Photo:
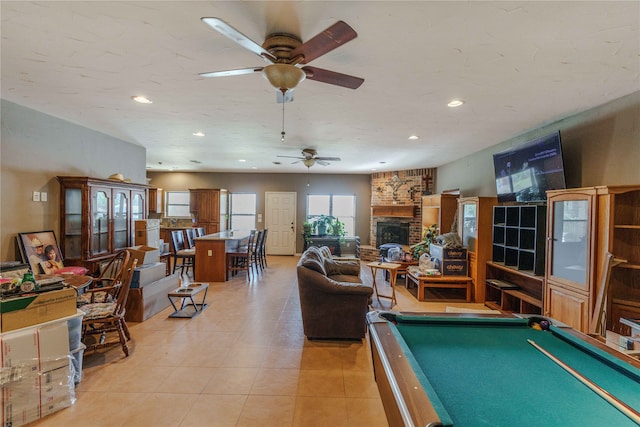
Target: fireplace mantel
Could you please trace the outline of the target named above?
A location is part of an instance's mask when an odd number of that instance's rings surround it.
[[[415,209],[414,210],[414,205],[378,205],[376,206],[372,206],[372,217],[394,217],[413,218]]]

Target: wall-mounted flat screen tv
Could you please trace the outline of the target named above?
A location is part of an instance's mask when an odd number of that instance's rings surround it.
[[[546,191],[566,188],[565,176],[561,146],[560,131],[552,134],[539,138],[517,147],[493,155],[498,202],[541,202],[546,201]]]

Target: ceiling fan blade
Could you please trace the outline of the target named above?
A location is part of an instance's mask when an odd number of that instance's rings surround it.
[[[364,79],[332,71],[309,66],[302,67],[306,74],[306,78],[312,80],[352,89],[358,89],[364,81]]]
[[[337,157],[315,157],[316,160],[321,161],[341,161],[341,158]]]
[[[280,155],[276,155],[276,157],[285,158],[291,158],[296,159],[303,160],[304,158],[297,156],[290,156]]]
[[[339,21],[334,24],[298,47],[291,51],[290,58],[294,58],[299,55],[303,55],[304,59],[301,63],[308,63],[315,59],[352,40],[358,36],[355,30],[343,21]]]
[[[204,17],[200,19],[212,28],[240,45],[246,49],[262,57],[265,61],[273,63],[276,62],[276,58],[259,44],[255,42],[221,19],[214,17]]]
[[[323,166],[327,166],[331,163],[326,162],[328,161],[321,160],[317,158],[315,160],[317,164],[319,164]]]
[[[284,95],[280,90],[276,89],[277,101],[277,103],[284,103],[291,102],[294,100],[293,95],[293,90],[295,89],[288,89]]]
[[[249,74],[257,72],[261,72],[263,68],[261,67],[256,67],[252,68],[248,68],[229,70],[202,73],[198,74],[202,77],[222,77],[227,76],[238,75]]]

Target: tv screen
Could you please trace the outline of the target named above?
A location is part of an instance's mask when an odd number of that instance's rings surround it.
[[[498,202],[539,202],[546,201],[546,190],[565,189],[566,187],[560,136],[559,131],[552,134],[536,139],[525,144],[493,155]]]

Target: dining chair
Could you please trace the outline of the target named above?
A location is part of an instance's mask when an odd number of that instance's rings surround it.
[[[251,230],[246,245],[242,245],[235,249],[231,249],[225,254],[226,258],[226,275],[228,280],[230,275],[233,276],[240,271],[247,271],[247,278],[250,279],[253,253],[255,246],[256,230]]]
[[[113,255],[100,269],[100,276],[92,279],[92,283],[77,298],[77,306],[92,303],[103,303],[115,301],[120,288],[119,286],[129,264],[130,258],[130,252],[127,250],[122,250]]]
[[[251,251],[251,262],[254,266],[257,273],[259,268],[261,272],[262,268],[262,265],[260,261],[260,246],[263,239],[264,234],[264,230],[257,230],[255,239],[253,247]]]
[[[197,237],[201,237],[207,234],[206,233],[205,227],[197,227],[196,230],[196,235]]]
[[[173,273],[175,273],[177,267],[181,267],[181,276],[183,275],[186,269],[187,275],[190,267],[194,273],[195,257],[195,250],[192,248],[190,249],[185,246],[185,242],[184,235],[182,230],[173,230],[171,233],[173,248],[172,256],[174,261],[173,269]],[[180,265],[178,265],[178,261],[180,261]]]
[[[186,229],[185,230],[186,240],[187,246],[186,244],[187,249],[191,249],[195,247],[196,229],[194,228],[188,228]]]
[[[129,349],[127,343],[131,338],[130,332],[126,323],[125,316],[125,309],[127,300],[134,271],[137,265],[137,258],[129,262],[121,281],[120,284],[114,285],[120,288],[116,301],[111,302],[99,303],[92,303],[79,307],[84,314],[82,322],[82,341],[86,346],[88,350],[94,350],[120,344],[126,357],[129,357]]]
[[[260,248],[260,259],[262,268],[266,268],[267,267],[266,246],[268,231],[268,229],[264,229],[261,243]]]

